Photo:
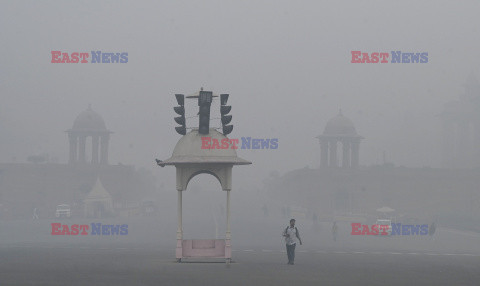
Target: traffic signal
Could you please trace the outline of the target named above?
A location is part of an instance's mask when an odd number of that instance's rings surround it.
[[[224,135],[227,135],[231,133],[233,129],[233,125],[227,125],[231,122],[232,118],[232,115],[228,115],[228,114],[231,110],[231,106],[226,105],[228,100],[229,94],[221,94],[220,97],[220,102],[221,104],[220,109],[222,126],[222,130]]]
[[[175,94],[176,99],[179,106],[174,106],[174,110],[179,116],[174,118],[175,122],[181,125],[182,126],[179,126],[175,127],[176,132],[182,135],[186,135],[186,125],[185,114],[184,99],[184,95],[182,94]]]
[[[210,112],[210,108],[212,101],[213,93],[210,91],[205,91],[201,90],[199,93],[198,101],[199,109],[199,133],[205,135],[209,133]]]

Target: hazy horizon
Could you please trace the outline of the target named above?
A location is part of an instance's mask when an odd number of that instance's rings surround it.
[[[238,150],[238,156],[254,162],[252,166],[235,168],[234,178],[252,178],[258,183],[273,170],[282,173],[307,166],[317,168],[320,162],[320,147],[316,137],[322,133],[327,121],[340,111],[354,122],[357,132],[365,137],[360,148],[360,165],[370,165],[383,162],[384,151],[389,162],[406,167],[441,167],[441,126],[439,116],[446,102],[458,99],[470,74],[480,77],[480,58],[474,56],[479,47],[479,2],[421,1],[383,2],[376,1],[348,2],[305,1],[296,3],[284,1],[237,2],[211,1],[199,3],[185,1],[163,2],[92,1],[69,3],[58,1],[17,1],[2,3],[0,11],[1,59],[0,66],[0,130],[2,134],[0,162],[25,162],[29,155],[48,154],[62,164],[68,161],[68,140],[64,131],[72,127],[74,119],[91,104],[93,109],[103,116],[108,129],[113,131],[110,142],[110,164],[130,164],[150,170],[156,175],[165,178],[173,174],[173,170],[158,169],[153,158],[168,159],[179,137],[174,130],[175,93],[191,94],[203,87],[216,93],[230,93],[234,130],[229,137],[279,138],[278,150]],[[428,64],[351,64],[351,53],[354,49],[366,52],[428,52]],[[51,64],[51,50],[67,52],[128,52],[128,64]],[[190,120],[187,124],[194,127],[198,122]]]

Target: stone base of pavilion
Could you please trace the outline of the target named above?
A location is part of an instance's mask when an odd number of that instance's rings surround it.
[[[177,244],[176,253],[177,262],[214,262],[219,259],[225,259],[226,264],[231,262],[231,249],[230,240],[224,239],[193,239],[191,240],[177,240]]]

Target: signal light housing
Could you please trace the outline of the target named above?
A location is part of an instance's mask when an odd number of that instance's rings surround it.
[[[229,94],[221,94],[220,97],[220,104],[221,104],[220,108],[222,127],[222,132],[225,136],[231,133],[233,129],[233,125],[227,125],[231,122],[232,118],[232,115],[228,115],[228,114],[231,110],[231,106],[226,106],[229,96]]]
[[[201,90],[199,93],[198,101],[199,109],[199,134],[205,135],[209,134],[210,111],[210,107],[212,102],[213,94],[211,91],[205,91]]]
[[[181,135],[185,135],[186,133],[186,121],[185,116],[184,99],[184,95],[182,94],[175,94],[176,99],[179,106],[175,106],[174,109],[175,113],[176,113],[181,116],[179,116],[174,118],[175,122],[182,126],[179,126],[175,127],[176,132],[180,134]]]

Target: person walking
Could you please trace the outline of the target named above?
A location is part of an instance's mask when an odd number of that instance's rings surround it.
[[[35,207],[33,211],[33,220],[38,220],[39,219],[38,214],[38,209]]]
[[[295,254],[295,249],[297,240],[297,238],[301,246],[302,245],[302,241],[300,237],[298,229],[295,226],[295,219],[292,218],[290,221],[290,225],[288,226],[287,227],[283,233],[284,238],[285,236],[286,247],[288,259],[288,263],[289,265],[293,265],[294,264]]]
[[[332,230],[333,240],[336,241],[337,239],[338,231],[338,227],[336,223],[336,221],[333,222]]]
[[[435,240],[433,236],[435,234],[436,228],[436,223],[434,222],[432,222],[429,227],[428,229],[428,233],[430,237],[431,240]]]

